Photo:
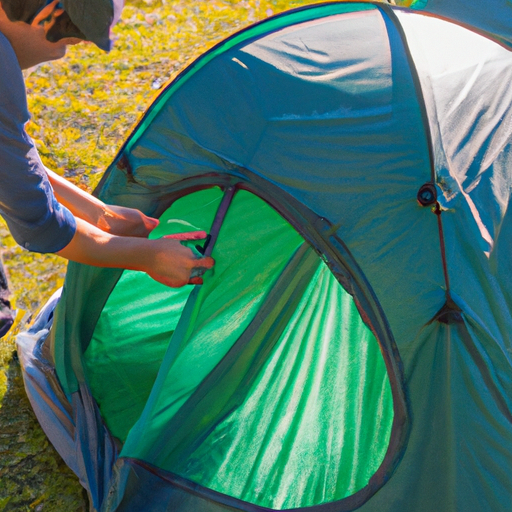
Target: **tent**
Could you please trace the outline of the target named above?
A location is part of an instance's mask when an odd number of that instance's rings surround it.
[[[54,296],[19,343],[27,391],[45,432],[88,491],[95,511],[199,512],[292,510],[313,512],[506,511],[512,502],[512,261],[512,209],[508,209],[512,179],[512,53],[496,41],[437,17],[383,4],[334,2],[290,11],[249,27],[212,48],[166,86],[131,134],[95,191],[103,201],[135,207],[162,220],[155,236],[201,229],[210,234],[195,250],[214,256],[217,265],[204,276],[204,285],[173,290],[159,285],[140,273],[70,264],[61,298]]]

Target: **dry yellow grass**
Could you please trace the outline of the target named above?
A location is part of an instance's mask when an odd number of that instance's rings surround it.
[[[160,87],[206,50],[235,31],[261,19],[288,9],[312,3],[320,3],[320,0],[240,0],[138,0],[129,3],[124,9],[122,18],[113,30],[116,42],[113,50],[107,55],[90,43],[71,47],[65,59],[43,65],[32,71],[27,78],[27,94],[32,118],[28,128],[46,165],[87,190],[92,190],[103,172],[111,161],[137,119],[147,108]],[[57,288],[62,286],[65,273],[65,262],[56,256],[32,254],[16,246],[0,219],[0,235],[2,239],[3,257],[9,272],[14,304],[18,311],[18,327],[5,339],[0,341],[0,367],[10,355],[14,346],[13,336],[32,316]],[[0,374],[0,399],[3,378]]]
[[[108,56],[89,44],[72,48],[66,59],[38,67],[27,79],[29,105],[33,118],[28,128],[46,165],[88,190],[92,189],[126,137],[138,116],[144,112],[161,84],[171,78],[207,49],[236,30],[275,13],[316,1],[254,0],[235,1],[225,0],[142,0],[128,4],[114,32],[117,41],[113,51]],[[65,262],[56,256],[33,254],[19,248],[10,236],[4,224],[0,221],[3,257],[9,272],[14,306],[18,309],[17,324],[10,334],[0,341],[0,511],[78,512],[88,509],[78,481],[49,444],[36,422],[23,390],[18,362],[12,359],[15,335],[63,282],[65,273]]]

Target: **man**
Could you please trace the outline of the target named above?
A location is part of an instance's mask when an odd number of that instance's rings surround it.
[[[64,23],[67,32],[81,37],[62,37],[55,29],[59,20],[65,13],[55,0],[29,16],[30,22],[13,20],[13,3],[28,4],[28,0],[1,0],[0,15],[0,211],[16,241],[29,250],[43,253],[52,252],[70,260],[90,265],[140,270],[158,281],[172,287],[203,283],[196,269],[207,269],[213,266],[212,258],[197,259],[191,251],[175,239],[167,238],[148,240],[147,235],[159,222],[133,209],[107,205],[82,191],[43,166],[32,141],[23,128],[29,119],[22,70],[43,62],[64,57],[68,45],[80,43],[83,34],[71,23]],[[206,237],[204,232],[188,233],[188,239],[194,240]],[[19,9],[25,17],[27,10]]]

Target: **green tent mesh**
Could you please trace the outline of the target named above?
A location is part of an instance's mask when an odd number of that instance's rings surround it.
[[[86,375],[108,429],[124,443],[121,456],[150,461],[158,467],[225,494],[266,507],[281,509],[308,506],[342,499],[365,487],[381,464],[388,448],[393,418],[393,402],[385,365],[375,336],[363,322],[351,296],[342,287],[323,261],[290,225],[261,199],[246,191],[237,192],[224,219],[212,254],[216,261],[215,269],[206,273],[204,286],[171,290],[138,272],[125,271],[108,299],[85,355]],[[224,193],[217,187],[189,194],[174,202],[162,217],[154,236],[201,229],[209,231]],[[296,479],[296,475],[308,471],[308,479]]]

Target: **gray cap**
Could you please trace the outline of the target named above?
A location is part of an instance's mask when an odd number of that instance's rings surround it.
[[[48,40],[57,41],[65,37],[76,37],[93,42],[101,49],[107,51],[111,50],[110,28],[119,20],[125,0],[60,0],[65,12],[57,18],[55,23],[47,33]],[[11,21],[23,21],[30,24],[40,11],[54,0],[1,0],[2,6]]]
[[[119,20],[124,3],[123,0],[61,0],[64,8],[73,23],[80,31],[85,36],[84,39],[91,41],[97,45],[100,49],[107,51],[111,49],[112,43],[110,36],[110,28]]]

